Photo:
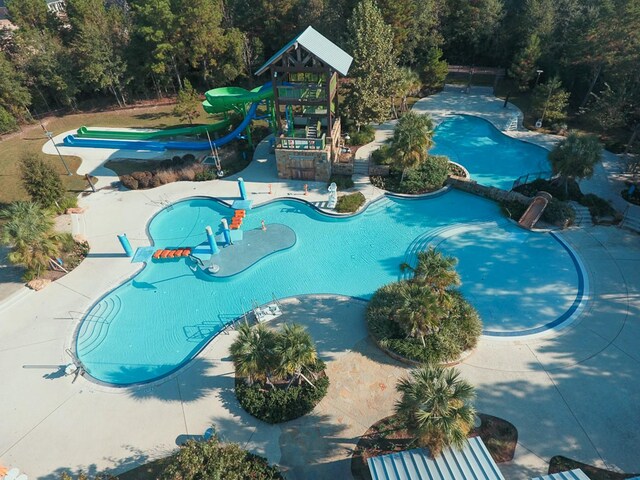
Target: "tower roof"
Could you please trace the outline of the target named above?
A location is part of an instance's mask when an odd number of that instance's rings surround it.
[[[323,62],[331,67],[343,76],[346,76],[353,59],[350,55],[314,29],[310,25],[306,30],[294,38],[283,47],[276,53],[263,65],[256,71],[255,75],[259,75],[263,73],[273,64],[277,61],[290,49],[297,44],[301,46]]]

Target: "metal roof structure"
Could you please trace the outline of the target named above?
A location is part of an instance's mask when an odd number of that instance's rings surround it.
[[[579,469],[574,469],[574,470],[541,476],[530,479],[532,480],[589,480],[589,477],[585,474]]]
[[[436,459],[429,458],[428,450],[422,448],[369,458],[368,465],[373,480],[493,480],[505,480],[480,437],[473,437],[468,439],[463,449],[459,450],[449,447],[445,448]]]
[[[350,55],[318,32],[309,25],[306,30],[294,38],[283,47],[276,53],[262,66],[256,71],[255,75],[259,75],[265,72],[271,65],[277,61],[292,47],[299,45],[305,49],[323,62],[329,65],[341,75],[346,76],[353,59]]]

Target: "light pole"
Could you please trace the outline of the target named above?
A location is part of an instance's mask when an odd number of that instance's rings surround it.
[[[535,83],[535,86],[539,85],[538,84],[541,73],[543,73],[543,70],[541,69],[537,69],[536,71],[537,75]]]
[[[550,84],[549,87],[549,92],[546,100],[541,118],[537,120],[536,124],[536,128],[541,128],[546,114],[546,109],[547,111],[549,101],[554,88],[552,84]]]
[[[53,144],[55,149],[58,154],[61,161],[65,169],[66,169],[67,175],[71,176],[72,174],[67,165],[57,146],[57,145],[53,140],[53,132],[47,131],[45,128],[45,134]],[[44,129],[44,126],[41,127]]]

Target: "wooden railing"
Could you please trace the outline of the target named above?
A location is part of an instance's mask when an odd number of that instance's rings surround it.
[[[282,137],[278,137],[276,140],[275,148],[299,150],[324,150],[326,143],[326,136],[324,133],[321,138],[308,138]]]

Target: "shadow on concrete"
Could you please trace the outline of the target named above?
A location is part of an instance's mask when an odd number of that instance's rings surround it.
[[[170,402],[178,401],[187,402],[193,402],[204,397],[214,390],[219,389],[233,388],[233,371],[224,374],[214,373],[216,364],[212,359],[197,357],[180,371],[179,375],[165,381],[155,382],[147,386],[145,385],[130,388],[128,392],[130,397],[140,400],[155,399]],[[123,375],[126,379],[130,375],[135,379],[137,373],[128,369]]]

